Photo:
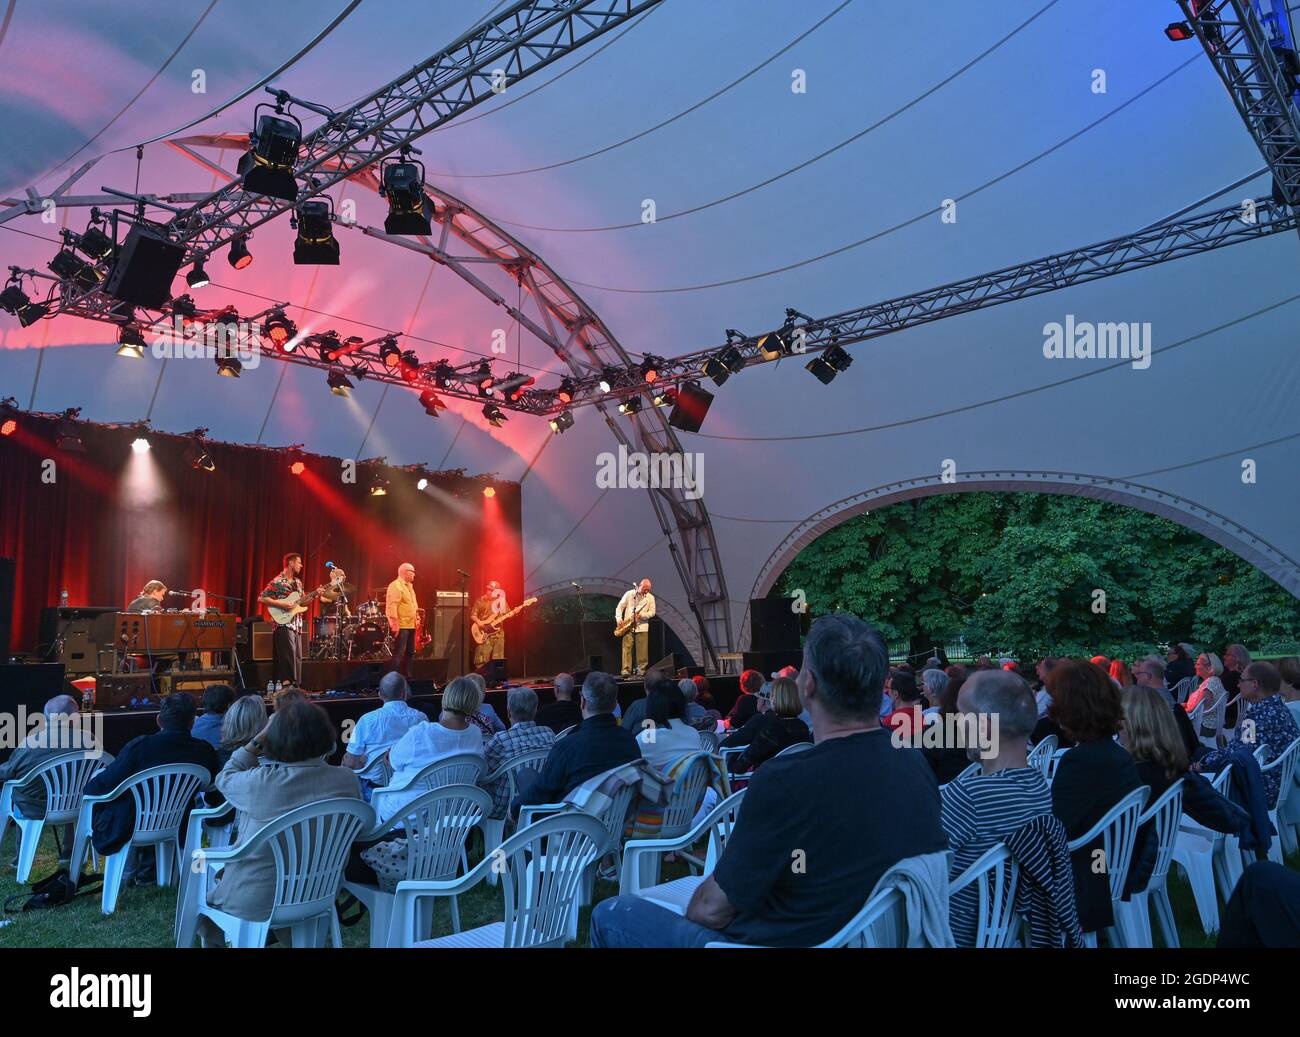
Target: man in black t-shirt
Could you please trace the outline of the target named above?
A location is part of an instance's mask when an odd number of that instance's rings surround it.
[[[734,829],[714,872],[697,888],[684,917],[643,898],[614,897],[599,904],[590,918],[592,946],[699,947],[713,940],[779,946],[810,946],[828,939],[862,908],[880,877],[901,859],[944,851],[948,845],[940,820],[940,800],[933,773],[918,750],[893,747],[878,718],[889,655],[878,631],[853,616],[820,617],[810,629],[797,682],[800,698],[811,717],[817,745],[807,752],[768,761],[751,779]]]

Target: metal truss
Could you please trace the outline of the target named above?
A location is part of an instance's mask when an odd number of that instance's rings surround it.
[[[1258,0],[1178,0],[1179,5],[1232,99],[1242,119],[1273,174],[1276,192],[1292,207],[1300,203],[1300,116],[1296,104],[1298,67],[1286,68],[1278,51],[1273,47],[1257,9]],[[1284,3],[1277,3],[1274,14],[1286,23],[1277,27],[1286,37],[1278,42],[1293,48],[1289,13]]]

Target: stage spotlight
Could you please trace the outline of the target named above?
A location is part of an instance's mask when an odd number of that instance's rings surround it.
[[[668,422],[672,427],[689,432],[698,432],[707,414],[709,408],[714,398],[713,394],[704,389],[696,381],[687,381],[679,387]]]
[[[733,345],[729,345],[705,361],[701,372],[708,377],[719,387],[723,385],[731,375],[740,371],[745,365],[744,357],[738,348]]]
[[[617,369],[612,367],[607,367],[603,369],[601,379],[598,385],[600,392],[605,394],[609,393],[617,382],[619,373]]]
[[[519,400],[527,388],[535,383],[534,377],[517,372],[512,372],[501,381],[495,384],[493,388],[498,391],[507,399],[513,402]]]
[[[64,412],[57,429],[56,440],[56,448],[67,453],[84,453],[85,449],[74,420],[80,414],[80,408],[69,408]]]
[[[445,404],[437,394],[431,389],[427,389],[419,394],[419,401],[429,416],[437,417],[439,408],[445,408]]]
[[[17,410],[14,399],[10,397],[0,402],[0,436],[9,436],[14,434],[18,429]]]
[[[106,259],[112,252],[115,246],[114,240],[100,228],[92,224],[77,240],[77,248],[96,262]]]
[[[382,170],[382,184],[379,190],[380,195],[387,198],[389,205],[389,214],[384,223],[385,233],[396,235],[431,235],[432,207],[424,192],[424,169],[421,163],[410,161],[404,153],[401,161],[386,164]]]
[[[481,395],[492,395],[492,389],[494,382],[489,361],[484,359],[478,365],[473,376],[473,380]]]
[[[1189,23],[1184,21],[1170,23],[1164,30],[1166,37],[1170,40],[1176,42],[1181,42],[1194,38],[1194,33]]]
[[[384,366],[391,369],[397,367],[401,360],[401,351],[395,338],[389,337],[384,339],[380,346],[379,354]]]
[[[354,387],[353,383],[350,381],[342,371],[331,371],[327,377],[327,383],[332,394],[346,398],[350,397],[351,391]]]
[[[388,489],[388,482],[380,476],[376,476],[370,485],[369,492],[371,496],[383,496],[387,495]]]
[[[211,278],[207,275],[204,261],[201,259],[195,261],[192,268],[186,275],[187,284],[192,288],[199,288],[208,286]]]
[[[262,336],[269,339],[272,344],[282,352],[289,353],[295,349],[297,344],[296,338],[297,330],[296,324],[286,316],[283,310],[275,309],[264,320],[262,328]]]
[[[670,387],[665,387],[654,394],[652,402],[655,407],[663,407],[673,404],[677,398],[677,389]]]
[[[233,378],[239,378],[242,370],[242,364],[236,357],[216,355],[215,360],[219,376]]]
[[[486,486],[483,490],[483,496],[489,499],[494,498],[496,494],[496,489],[492,486]]]
[[[190,446],[186,449],[185,458],[192,469],[213,472],[216,468],[215,462],[205,448],[201,438],[208,430],[203,429],[192,434]]]
[[[15,281],[7,286],[0,294],[0,308],[16,316],[21,326],[26,327],[45,316],[48,312],[48,306],[31,302],[19,283]]]
[[[126,358],[139,359],[143,357],[146,343],[140,329],[134,325],[124,325],[119,332],[119,345],[115,355]]]
[[[808,370],[824,384],[830,384],[837,374],[847,370],[853,361],[853,357],[839,346],[832,346],[823,354],[812,359],[805,365]]]
[[[0,423],[0,435],[6,436],[10,436],[17,430],[18,424],[16,419],[10,418],[4,418]]]
[[[328,363],[333,363],[339,357],[339,350],[343,347],[336,332],[331,330],[315,336],[315,340],[321,360]]]
[[[561,380],[559,388],[556,391],[556,398],[562,403],[566,405],[572,402],[575,389],[573,379],[566,377]]]
[[[146,438],[140,437],[132,441],[131,447],[134,453],[140,454],[148,452],[150,448],[150,443]]]
[[[626,415],[632,415],[642,410],[643,402],[642,398],[638,395],[626,399],[620,403],[618,407],[619,413]]]
[[[84,290],[89,291],[98,288],[104,276],[89,262],[68,249],[62,249],[48,264],[48,268],[62,280],[71,280]]]
[[[302,127],[296,118],[281,112],[257,116],[258,109],[269,106],[259,105],[255,109],[256,127],[249,137],[250,150],[240,160],[238,167],[244,189],[249,192],[294,201],[298,193],[298,185],[293,174],[302,138]]]
[[[435,383],[441,388],[446,388],[450,382],[455,373],[453,367],[445,360],[439,360],[434,368],[433,375]]]
[[[197,316],[198,310],[192,298],[187,293],[172,299],[168,304],[168,308],[174,316],[180,316],[184,325],[190,324]],[[133,307],[127,316],[133,316]]]
[[[494,427],[498,428],[505,424],[508,420],[500,407],[493,403],[489,403],[484,405],[482,412],[484,418]]]
[[[790,355],[794,352],[794,329],[793,324],[788,323],[781,328],[761,337],[758,341],[757,346],[764,360],[771,361]]]
[[[400,355],[400,375],[403,380],[409,383],[416,381],[419,375],[420,362],[418,356],[414,350],[405,350]]]
[[[550,420],[549,424],[553,432],[557,434],[561,433],[572,427],[575,423],[575,419],[573,413],[566,409],[558,414]]]
[[[227,257],[231,267],[237,270],[241,270],[251,264],[253,258],[247,243],[247,235],[241,235],[232,240]]]
[[[298,208],[290,226],[297,226],[293,258],[296,265],[339,265],[340,246],[333,233],[331,204],[326,200],[314,199],[303,202]]]
[[[297,460],[293,461],[289,467],[290,473],[296,476],[300,476],[304,474],[306,470],[306,463],[300,459]]]
[[[420,492],[426,490],[429,484],[429,480],[425,477],[421,477],[417,482],[417,488]]]
[[[647,355],[642,362],[639,368],[642,377],[647,384],[652,384],[658,379],[659,373],[659,369],[662,363],[661,359],[653,356]]]

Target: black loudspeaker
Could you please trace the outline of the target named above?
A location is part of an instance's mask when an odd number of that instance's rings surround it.
[[[6,663],[9,658],[11,642],[11,632],[13,621],[13,605],[16,581],[16,560],[7,558],[0,558],[0,664]]]
[[[676,672],[676,677],[680,679],[691,679],[697,676],[705,676],[705,668],[702,666],[685,666],[679,668]]]
[[[417,657],[412,660],[410,682],[413,687],[416,681],[432,682],[441,685],[446,683],[449,669],[449,660],[445,658]]]
[[[647,668],[647,677],[653,672],[658,676],[670,678],[674,676],[678,669],[677,658],[675,653],[670,653]]]
[[[456,661],[458,666],[461,655],[461,633],[462,611],[459,592],[438,592],[438,602],[435,606],[432,634],[432,641],[426,648],[433,658],[443,658]],[[466,644],[466,662],[470,661],[473,648],[473,644]]]
[[[105,283],[105,292],[115,298],[138,306],[159,308],[171,298],[171,285],[185,257],[185,247],[167,239],[154,229],[142,224],[134,224],[131,228],[119,252],[117,260]]]
[[[699,432],[714,397],[712,393],[700,387],[698,383],[688,381],[678,386],[678,394],[668,420],[672,427],[689,432]]]
[[[787,666],[792,666],[798,669],[802,664],[802,653],[800,649],[796,648],[792,650],[748,652],[743,652],[743,665],[745,669],[753,669],[762,673],[765,679],[771,674]]]
[[[770,652],[796,650],[800,648],[800,614],[793,610],[794,599],[787,597],[755,598],[750,601],[751,646],[755,651]]]
[[[484,677],[486,683],[489,688],[498,688],[507,680],[507,659],[490,659],[474,671]]]

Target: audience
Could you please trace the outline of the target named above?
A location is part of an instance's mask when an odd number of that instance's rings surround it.
[[[1240,679],[1244,671],[1252,661],[1251,653],[1241,644],[1230,644],[1225,649],[1223,657],[1224,672],[1221,676],[1222,682],[1228,693],[1228,704],[1225,709],[1224,726],[1232,729],[1237,725],[1238,707],[1237,699],[1240,691]]]
[[[691,678],[681,678],[677,683],[686,701],[685,719],[695,730],[714,732],[721,717],[716,711],[707,710],[697,702],[699,688]]]
[[[486,680],[479,672],[471,671],[467,676],[475,685],[478,691],[479,704],[475,711],[470,715],[470,719],[480,730],[485,741],[489,739],[495,734],[505,730],[506,726],[492,706],[486,702],[487,687]]]
[[[642,680],[642,695],[631,703],[628,708],[623,714],[621,720],[622,727],[629,731],[635,736],[644,728],[648,703],[648,681]],[[618,717],[617,700],[616,698],[615,711],[615,716]]]
[[[667,773],[673,764],[684,755],[701,751],[699,732],[685,721],[686,699],[676,682],[668,678],[659,678],[647,682],[646,724],[636,737],[643,758],[662,772]]]
[[[641,748],[633,734],[619,725],[612,713],[617,701],[618,682],[609,674],[594,670],[585,679],[581,693],[582,721],[574,731],[554,745],[540,773],[529,769],[522,770],[517,777],[519,795],[511,806],[511,817],[517,817],[520,805],[559,802],[573,789],[595,775],[641,758]]]
[[[43,708],[43,720],[41,728],[24,737],[0,768],[0,784],[10,781],[22,782],[39,766],[67,753],[95,750],[92,731],[80,724],[79,709],[76,698],[61,693],[47,701]],[[12,804],[24,818],[37,819],[46,817],[47,791],[44,781],[38,778],[33,782],[20,785],[14,790]],[[65,825],[63,854],[70,853],[74,825]]]
[[[482,692],[476,683],[467,676],[454,678],[443,690],[440,715],[436,722],[424,721],[409,729],[391,748],[388,755],[393,774],[387,788],[401,791],[425,768],[443,759],[462,754],[484,755],[484,740],[481,727],[473,722],[481,702]],[[376,798],[377,820],[382,824],[426,790],[420,788],[407,793],[387,794]]]
[[[1223,671],[1223,665],[1218,656],[1213,653],[1202,653],[1196,657],[1195,672],[1200,682],[1187,698],[1183,706],[1189,714],[1204,700],[1207,710],[1220,698],[1226,694],[1226,689],[1219,678]]]
[[[265,726],[268,715],[265,701],[260,695],[243,695],[236,699],[223,716],[220,736],[221,740],[217,752],[220,763],[223,767],[235,750],[241,747],[249,741]]]
[[[1134,683],[1136,687],[1152,691],[1169,707],[1184,748],[1184,754],[1189,761],[1196,759],[1207,751],[1200,741],[1187,713],[1174,699],[1165,682],[1166,665],[1158,655],[1150,655],[1136,662],[1133,669]]]
[[[202,702],[203,712],[195,721],[191,733],[193,737],[209,742],[217,751],[222,747],[221,730],[224,715],[235,700],[234,690],[228,685],[216,684],[207,687],[204,691]]]
[[[765,682],[762,675],[758,670],[748,669],[743,672],[739,680],[740,694],[726,717],[726,723],[729,730],[738,730],[757,712],[759,707],[757,693]]]
[[[1294,948],[1300,945],[1300,873],[1271,861],[1258,861],[1247,866],[1224,910],[1216,946],[1221,949]]]
[[[392,670],[381,678],[378,690],[381,706],[362,715],[357,721],[346,744],[342,765],[357,772],[366,789],[385,784],[388,777],[384,765],[384,759],[389,750],[412,728],[428,721],[427,715],[407,704],[410,693],[409,684],[401,673]]]
[[[952,854],[951,878],[956,878],[989,849],[1037,817],[1052,814],[1052,794],[1039,768],[1028,766],[1028,737],[1036,722],[1036,705],[1028,684],[1016,674],[994,670],[977,671],[963,686],[958,703],[959,712],[971,718],[987,717],[998,733],[995,755],[985,758],[976,746],[965,749],[968,759],[981,764],[981,773],[945,785],[941,791],[943,825]],[[951,925],[957,947],[974,945],[979,903],[976,886],[968,886],[951,899]]]
[[[1052,701],[1049,715],[1076,744],[1059,761],[1051,787],[1053,810],[1072,841],[1085,833],[1127,794],[1142,785],[1132,757],[1113,737],[1121,728],[1123,716],[1120,692],[1103,668],[1090,662],[1070,660],[1054,668],[1047,678]],[[1098,931],[1114,924],[1107,872],[1097,869],[1095,853],[1103,848],[1100,838],[1072,853],[1079,921],[1084,932]]]
[[[1292,656],[1279,660],[1278,665],[1281,682],[1281,696],[1296,719],[1300,723],[1300,658]]]
[[[1167,667],[1166,672],[1166,682],[1171,689],[1175,688],[1182,680],[1195,676],[1195,668],[1191,658],[1192,654],[1191,646],[1184,643],[1173,643],[1166,654]]]
[[[716,703],[711,693],[711,686],[708,678],[703,675],[698,675],[692,678],[697,687],[696,701],[705,709],[716,714],[722,720],[722,715],[717,708]]]
[[[1300,726],[1280,695],[1281,679],[1278,669],[1268,662],[1253,662],[1246,666],[1239,679],[1243,700],[1246,704],[1244,716],[1227,748],[1210,752],[1199,763],[1200,769],[1217,770],[1238,745],[1252,752],[1265,746],[1264,764],[1274,760],[1294,741],[1300,737]],[[1275,809],[1279,797],[1281,777],[1280,768],[1275,768],[1263,774],[1268,808]]]
[[[746,751],[732,758],[731,770],[740,773],[750,772],[792,745],[813,740],[808,728],[800,716],[803,707],[800,700],[795,679],[781,676],[772,682],[770,702],[763,712],[756,714],[739,734],[747,733],[746,741],[735,744],[747,746]]]
[[[519,687],[510,690],[506,699],[510,725],[506,731],[496,734],[487,742],[484,752],[487,772],[492,773],[522,755],[540,749],[548,749],[555,743],[555,731],[534,721],[539,712],[537,694],[531,688]],[[505,819],[509,807],[511,786],[508,778],[503,776],[484,786],[493,798],[492,818]]]
[[[902,728],[904,736],[909,736],[915,723],[920,722],[920,715],[928,703],[924,698],[914,676],[910,672],[897,668],[892,670],[886,680],[885,689],[892,703],[893,708],[884,718],[883,724],[890,728]]]
[[[1109,676],[1116,685],[1122,689],[1134,685],[1134,679],[1129,667],[1125,662],[1119,659],[1114,659],[1109,666]]]
[[[234,752],[216,779],[218,789],[243,817],[236,846],[265,824],[298,807],[332,798],[362,798],[358,778],[351,769],[329,765],[324,761],[336,748],[335,731],[325,710],[309,701],[300,700],[281,705],[259,734]],[[270,844],[223,869],[207,898],[209,905],[248,921],[264,920],[270,913],[275,899],[276,866]],[[200,918],[199,934],[204,947],[224,945],[223,932],[206,917]]]
[[[797,683],[799,696],[812,715],[817,745],[807,752],[765,763],[750,783],[735,826],[715,870],[695,891],[684,917],[647,899],[620,896],[601,902],[591,914],[591,946],[648,947],[698,947],[715,940],[777,946],[809,946],[828,939],[860,909],[882,875],[902,859],[946,852],[937,785],[921,754],[912,748],[894,749],[878,718],[889,654],[878,631],[853,616],[831,615],[815,620],[806,639]]]
[[[942,696],[949,682],[947,675],[939,668],[930,668],[923,671],[921,675],[921,685],[924,697],[928,704],[924,712],[924,716],[939,715],[943,712],[942,703]]]
[[[536,722],[538,726],[549,728],[553,733],[557,734],[579,723],[582,718],[581,710],[574,699],[575,681],[573,675],[562,671],[554,677],[554,701],[541,706],[537,711]]]
[[[1046,680],[1047,676],[1059,661],[1052,657],[1044,657],[1038,661],[1035,667],[1035,672],[1039,682],[1039,686],[1035,693],[1035,698],[1037,717],[1041,719],[1046,716],[1051,699],[1046,687]]]

